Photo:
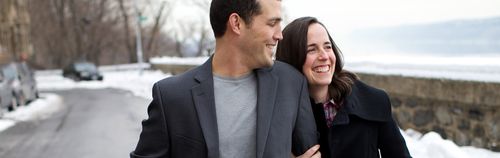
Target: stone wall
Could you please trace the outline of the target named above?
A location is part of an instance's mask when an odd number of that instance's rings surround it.
[[[435,79],[420,78],[396,76],[388,76],[365,74],[358,74],[361,79],[369,84],[382,89],[389,93],[393,107],[393,115],[402,129],[411,128],[424,133],[431,131],[438,132],[443,138],[452,140],[457,144],[462,146],[467,145],[489,149],[500,152],[500,83],[492,83]]]
[[[393,115],[402,129],[406,129],[411,128],[423,133],[434,131],[439,133],[443,138],[452,140],[457,144],[463,146],[471,145],[496,151],[500,151],[500,83],[492,83],[438,79],[431,79],[399,76],[379,75],[357,73],[363,81],[375,87],[383,89],[389,93],[393,107]],[[192,65],[163,65],[153,64],[152,67],[175,75],[183,72],[195,66]]]
[[[196,65],[176,65],[158,64],[151,64],[152,69],[156,69],[160,70],[165,73],[171,73],[173,75],[179,74],[184,72],[195,67]]]

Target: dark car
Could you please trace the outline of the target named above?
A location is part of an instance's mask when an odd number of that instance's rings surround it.
[[[69,65],[63,69],[63,76],[69,78],[70,78],[76,81],[85,80],[102,80],[103,78],[102,74],[99,71],[95,65],[95,64],[88,62],[76,62]]]

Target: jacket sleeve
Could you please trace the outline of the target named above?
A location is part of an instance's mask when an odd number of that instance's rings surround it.
[[[168,157],[169,153],[169,143],[167,127],[164,114],[159,87],[156,83],[153,87],[153,101],[149,104],[148,108],[148,112],[149,118],[142,121],[142,131],[137,145],[135,151],[131,152],[130,155],[131,158],[164,158]]]
[[[296,119],[292,137],[292,151],[294,155],[301,155],[307,151],[310,148],[316,144],[318,144],[318,135],[314,117],[312,109],[310,102],[306,79],[305,81],[305,77],[302,81],[302,85],[300,94],[298,112]]]
[[[391,114],[390,118],[380,126],[378,134],[378,146],[380,150],[381,156],[381,157],[386,158],[411,158],[411,156],[406,145],[406,143],[399,129]],[[390,101],[388,101],[389,103],[389,107],[390,105]],[[389,100],[388,96],[386,99]]]

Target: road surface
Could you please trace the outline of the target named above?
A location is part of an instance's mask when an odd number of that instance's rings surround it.
[[[130,93],[126,91],[114,89],[71,89],[73,90],[55,91],[49,92],[60,95],[63,99],[64,108],[54,116],[44,120],[36,120],[18,123],[14,126],[0,133],[0,158],[126,158],[131,151],[135,148],[141,129],[141,121],[147,117],[146,109],[149,101],[143,98],[134,96]]]

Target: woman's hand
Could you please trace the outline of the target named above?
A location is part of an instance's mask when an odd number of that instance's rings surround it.
[[[316,145],[307,150],[304,154],[297,157],[295,158],[321,158],[321,152],[320,154],[319,149],[320,145]]]

